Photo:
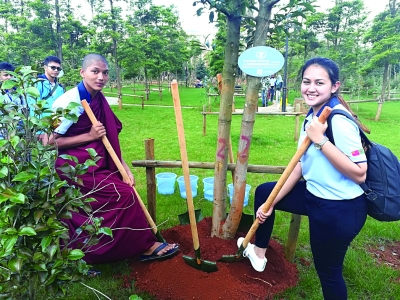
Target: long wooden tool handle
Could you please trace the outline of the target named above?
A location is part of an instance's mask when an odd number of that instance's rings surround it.
[[[103,135],[102,141],[106,149],[110,155],[113,161],[116,165],[124,180],[126,182],[132,185],[132,183],[126,171],[118,157],[115,152],[107,137]],[[147,220],[155,235],[157,233],[158,229],[142,200],[139,195],[134,186],[132,186],[134,192],[144,213]],[[93,125],[98,123],[98,122],[89,105],[86,100],[82,100],[81,102],[89,118]]]
[[[264,213],[268,212],[273,202],[286,181],[291,173],[292,172],[303,155],[307,150],[311,143],[311,140],[306,136],[302,143],[289,163],[282,174],[271,193],[266,201],[262,206],[262,210]],[[242,243],[243,247],[246,248],[248,243],[254,235],[259,226],[259,222],[257,218],[256,218],[253,224]],[[332,110],[330,107],[325,107],[318,120],[322,123],[325,123]]]
[[[192,237],[195,251],[200,248],[199,241],[196,221],[195,217],[195,213],[191,188],[190,181],[190,176],[186,145],[184,131],[180,100],[177,81],[175,79],[171,84],[172,95],[173,99],[175,112],[177,129],[178,133],[179,143],[181,155],[182,167],[184,178],[186,191],[186,195],[188,210],[190,222]]]

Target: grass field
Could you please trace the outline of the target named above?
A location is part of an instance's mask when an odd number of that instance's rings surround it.
[[[390,241],[400,240],[400,230],[398,222],[387,223],[379,222],[369,218],[361,232],[351,245],[346,257],[344,273],[349,292],[349,299],[400,299],[400,286],[396,280],[400,275],[398,271],[393,270],[387,266],[375,264],[374,259],[367,251],[369,246],[378,247]],[[173,108],[166,107],[146,106],[143,111],[140,106],[124,105],[123,109],[113,106],[114,111],[123,123],[123,128],[120,137],[124,160],[128,162],[145,159],[143,139],[155,138],[155,156],[157,160],[181,160]],[[255,122],[250,151],[249,164],[258,164],[280,166],[285,166],[296,151],[297,143],[293,140],[294,118],[282,116],[258,116]],[[213,162],[215,157],[218,121],[218,116],[209,116],[207,120],[207,136],[202,136],[202,105],[208,101],[204,89],[181,88],[180,93],[182,106],[191,106],[182,109],[189,161]],[[390,147],[396,155],[400,158],[400,102],[384,103],[380,122],[374,122],[377,103],[363,103],[351,106],[359,116],[360,120],[370,128],[372,132],[370,136],[372,140]],[[312,258],[308,238],[308,222],[303,216],[296,254],[296,261],[300,276],[299,285],[287,291],[275,299],[322,299],[319,281],[312,263]],[[88,279],[86,284],[97,289],[113,299],[128,299],[134,292],[134,282],[131,289],[122,289],[119,275],[132,272],[125,261],[118,264],[95,266],[103,272],[98,278]],[[175,194],[169,196],[157,195],[157,223],[163,223],[161,230],[178,224],[177,215],[186,211],[186,204],[176,189]],[[195,208],[201,208],[204,216],[212,216],[212,203],[203,198],[203,178],[213,176],[213,170],[192,169],[191,174],[199,175],[198,196],[194,198]],[[285,243],[289,226],[290,214],[278,212],[273,235],[280,243]],[[246,182],[252,186],[249,206],[244,211],[252,214],[254,188],[265,181],[277,180],[280,176],[265,174],[248,174]],[[76,285],[66,299],[98,299],[90,289]],[[137,184],[138,191],[145,201],[146,189],[145,168],[132,168]],[[231,130],[233,148],[236,153],[240,136],[241,116],[233,116]],[[154,104],[172,106],[171,96],[166,88],[163,93],[163,100],[159,99],[158,92],[152,93],[149,103]],[[182,176],[182,169],[166,169],[158,168],[156,172],[170,171]],[[235,103],[237,108],[243,108],[244,98],[238,98]],[[134,103],[139,100],[124,98],[123,103]],[[299,263],[299,259],[311,262],[311,267]],[[219,107],[218,101],[213,101],[213,110],[217,111]],[[290,94],[289,102],[299,95],[294,92]],[[149,296],[140,295],[144,299],[153,299]],[[232,181],[229,172],[228,174],[228,183]]]

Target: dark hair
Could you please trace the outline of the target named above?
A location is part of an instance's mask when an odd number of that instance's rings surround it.
[[[55,56],[49,56],[47,57],[46,57],[44,61],[44,65],[48,66],[47,65],[51,62],[54,62],[60,64],[61,66],[61,62],[59,58]]]
[[[327,58],[319,57],[315,57],[306,61],[305,64],[301,67],[300,72],[301,78],[303,78],[305,70],[312,65],[316,65],[321,67],[328,73],[330,80],[333,85],[340,81],[340,71],[338,65],[332,60]],[[332,92],[331,97],[337,97],[340,102],[352,115],[358,124],[364,132],[370,133],[369,129],[359,121],[358,116],[353,112],[348,104],[339,93],[339,88],[333,94]]]
[[[100,61],[104,63],[108,66],[108,62],[107,61],[102,55],[94,53],[92,53],[87,55],[83,58],[82,65],[82,69],[84,70],[94,61]]]
[[[5,62],[1,62],[0,65],[0,71],[14,71],[15,69],[15,68],[11,63]]]

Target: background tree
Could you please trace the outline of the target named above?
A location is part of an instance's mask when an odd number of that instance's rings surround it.
[[[200,80],[203,80],[205,76],[207,76],[209,75],[205,63],[201,58],[197,63],[196,66],[196,78]]]
[[[218,29],[215,39],[213,42],[212,49],[207,55],[207,58],[209,62],[209,67],[211,75],[215,77],[218,73],[222,73],[223,69],[224,61],[224,54],[226,42],[227,27],[226,22],[226,18],[223,14],[219,14],[216,26]]]
[[[176,11],[173,7],[157,6],[151,5],[151,1],[137,1],[133,14],[128,17],[128,27],[131,33],[128,43],[132,44],[134,40],[141,48],[133,50],[140,55],[141,60],[137,65],[141,64],[146,82],[153,76],[160,82],[162,72],[167,71],[177,74],[183,72],[183,63],[189,59],[188,38],[185,32],[181,29],[178,16]]]
[[[394,0],[389,0],[390,5],[388,9],[374,18],[372,27],[365,36],[365,42],[371,42],[372,46],[371,50],[372,56],[367,63],[361,70],[361,74],[367,74],[378,67],[382,67],[383,71],[381,95],[375,120],[379,120],[385,96],[385,92],[387,88],[389,79],[389,64],[396,64],[400,58],[400,23],[399,4]]]

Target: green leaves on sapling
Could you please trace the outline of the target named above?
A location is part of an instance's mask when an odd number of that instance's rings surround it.
[[[32,87],[28,87],[26,91],[29,97],[30,96],[36,98],[40,97],[40,95],[39,91],[36,87],[30,86]]]
[[[34,84],[36,71],[28,67],[17,68],[14,79],[5,81],[0,88],[0,102],[4,102],[4,89],[13,89],[13,94],[30,99],[30,114],[23,114],[14,103],[0,104],[0,126],[8,135],[7,139],[0,138],[0,279],[2,283],[0,290],[0,297],[6,295],[10,299],[27,299],[29,285],[39,282],[50,293],[49,297],[65,294],[67,286],[73,282],[80,281],[87,271],[88,266],[82,259],[88,246],[99,242],[99,236],[112,234],[111,229],[101,227],[102,218],[89,218],[93,223],[91,230],[82,229],[88,238],[88,245],[80,245],[80,249],[72,249],[68,228],[64,220],[72,218],[72,213],[81,210],[85,210],[89,216],[93,213],[89,203],[97,200],[93,198],[86,198],[77,186],[68,182],[81,183],[80,176],[86,173],[89,167],[94,167],[100,158],[93,149],[88,149],[90,159],[80,165],[77,158],[72,156],[63,156],[69,162],[60,167],[65,178],[60,179],[55,169],[56,152],[51,145],[44,145],[38,140],[37,131],[50,135],[53,131],[53,125],[57,123],[60,117],[76,120],[77,104],[72,104],[66,109],[54,113],[50,110],[46,101],[38,99],[39,94]],[[40,117],[46,111],[51,112],[50,116]],[[23,130],[17,131],[17,124],[22,125]]]
[[[24,171],[19,173],[12,179],[12,182],[16,182],[18,181],[23,182],[27,182],[27,181],[32,179],[36,177],[36,175],[31,173],[28,171]]]
[[[4,166],[0,169],[0,178],[4,178],[4,177],[8,176],[8,168]]]
[[[6,90],[8,90],[14,88],[17,84],[15,80],[11,79],[4,81],[1,86],[1,89]]]
[[[78,249],[76,249],[72,250],[68,255],[67,258],[71,260],[76,260],[80,259],[84,257],[84,254],[82,250]]]
[[[31,227],[25,227],[21,229],[20,229],[18,233],[19,236],[25,236],[23,235],[29,236],[33,236],[37,234],[35,230]]]

